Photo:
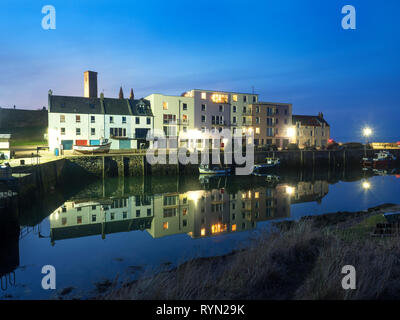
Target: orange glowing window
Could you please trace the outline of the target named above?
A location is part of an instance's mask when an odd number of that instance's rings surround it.
[[[232,96],[233,101],[236,102],[238,101],[238,96],[239,95],[235,94]]]
[[[205,236],[206,232],[205,228],[202,228],[201,231],[201,236]]]
[[[163,110],[168,110],[168,102],[163,102]]]
[[[187,215],[187,211],[188,213],[187,208],[184,208],[183,210],[183,214],[184,216]]]
[[[228,95],[224,94],[222,94],[214,93],[213,95],[212,93],[211,100],[215,103],[228,103]]]
[[[216,224],[215,224],[211,226],[211,233],[213,234],[223,232],[227,230],[227,226],[226,224],[224,225],[220,223]]]
[[[255,192],[255,198],[258,199],[259,197],[259,192]]]
[[[163,229],[166,230],[168,229],[168,222],[164,222],[163,225]]]
[[[236,231],[237,229],[236,224],[232,225],[232,231]]]

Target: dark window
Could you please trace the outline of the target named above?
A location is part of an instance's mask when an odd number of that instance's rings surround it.
[[[146,120],[148,125],[152,124],[151,123],[151,118],[149,117],[148,116]]]
[[[183,103],[183,110],[187,110],[187,104],[185,103]]]
[[[140,118],[138,117],[136,117],[135,122],[136,120],[136,124],[140,124]]]

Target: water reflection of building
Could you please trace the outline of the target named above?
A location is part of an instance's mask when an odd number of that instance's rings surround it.
[[[105,200],[81,202],[72,201],[64,203],[64,205],[56,209],[50,216],[51,237],[52,241],[94,235],[101,235],[103,239],[108,234],[136,230],[144,230],[150,228],[153,217],[153,201],[152,197],[144,196],[130,196],[132,197],[114,198]]]
[[[106,234],[136,230],[146,230],[152,237],[157,238],[177,234],[187,234],[193,238],[202,237],[254,229],[258,222],[290,217],[290,204],[307,201],[318,201],[328,193],[328,183],[324,181],[316,181],[314,182],[300,182],[291,187],[287,184],[281,184],[271,187],[260,187],[228,193],[225,188],[190,191],[183,193],[173,192],[148,196],[144,195],[107,199],[95,201],[73,201],[67,202],[52,213],[50,217],[51,235],[51,241],[93,235],[100,235],[104,238]]]
[[[312,182],[298,182],[294,190],[291,200],[292,203],[299,203],[315,201],[319,202],[324,196],[328,194],[329,190],[329,186],[328,182],[324,181],[316,181]]]

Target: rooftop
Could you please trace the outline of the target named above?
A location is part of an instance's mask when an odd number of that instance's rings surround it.
[[[149,101],[145,99],[132,100],[130,99],[104,98],[91,98],[83,97],[65,96],[49,95],[49,113],[66,113],[89,114],[99,114],[122,115],[153,116]]]
[[[293,115],[292,118],[292,123],[300,122],[302,126],[321,126],[323,122],[326,126],[330,126],[329,125],[322,115],[321,116],[303,115]]]

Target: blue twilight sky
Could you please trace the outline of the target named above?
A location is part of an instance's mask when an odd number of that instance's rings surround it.
[[[375,140],[400,140],[398,125],[400,116],[400,40],[400,0],[375,1],[369,0],[259,0],[169,1],[75,0],[2,0],[0,4],[0,107],[36,108],[46,106],[48,88],[61,95],[83,95],[83,71],[92,70],[99,72],[99,92],[103,90],[106,96],[117,97],[121,84],[126,96],[132,86],[137,98],[152,93],[179,94],[193,88],[251,92],[253,87],[263,101],[291,102],[294,114],[316,114],[321,110],[332,127],[332,137],[338,140],[361,140],[361,128],[367,124],[374,128]],[[354,5],[357,13],[357,30],[343,30],[341,26],[341,8],[347,4]],[[41,29],[42,6],[52,4],[56,9],[56,30]]]

